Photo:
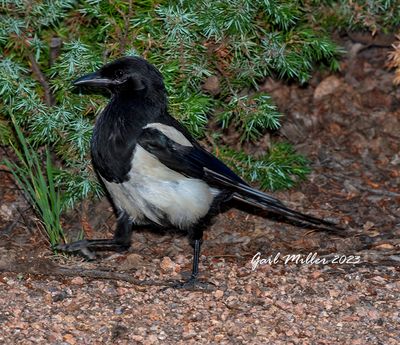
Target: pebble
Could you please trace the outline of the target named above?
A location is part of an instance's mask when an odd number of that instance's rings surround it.
[[[71,280],[71,284],[78,285],[83,285],[85,282],[83,278],[81,277],[75,277]]]
[[[223,297],[224,293],[222,290],[216,290],[214,293],[215,298],[219,299]]]

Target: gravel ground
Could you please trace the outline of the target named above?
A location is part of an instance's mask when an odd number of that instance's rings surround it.
[[[159,286],[136,286],[125,282],[92,280],[77,277],[72,279],[41,279],[5,274],[2,278],[0,297],[3,302],[1,318],[3,332],[0,336],[0,341],[5,344],[169,344],[380,344],[398,344],[400,331],[399,301],[400,285],[395,267],[363,267],[327,265],[323,267],[312,265],[279,264],[267,265],[252,273],[250,263],[244,266],[222,260],[207,265],[207,278],[217,284],[213,292],[168,290],[162,292]],[[165,279],[169,276],[161,275],[159,279]]]
[[[383,68],[388,49],[373,47],[359,51],[351,43],[347,43],[350,52],[342,64],[342,71],[334,76],[318,72],[306,88],[267,80],[265,86],[287,117],[280,134],[289,138],[313,163],[313,171],[308,180],[295,190],[276,193],[277,197],[299,210],[340,221],[347,229],[348,237],[341,238],[233,210],[221,215],[206,234],[201,259],[201,279],[214,284],[206,291],[164,289],[169,281],[181,279],[191,268],[191,251],[185,238],[178,234],[136,233],[129,253],[117,254],[104,253],[95,262],[88,262],[76,257],[54,257],[38,232],[35,218],[30,214],[20,193],[12,186],[9,176],[0,171],[1,220],[0,235],[0,344],[310,344],[400,344],[400,196],[398,187],[400,183],[400,91],[392,86],[393,73]],[[104,200],[89,207],[89,222],[93,237],[111,236],[114,222],[108,203]],[[78,229],[83,224],[75,224],[80,215],[73,214],[64,226]],[[267,135],[262,143],[269,143]],[[249,147],[253,152],[261,148]],[[256,266],[257,252],[260,260]]]

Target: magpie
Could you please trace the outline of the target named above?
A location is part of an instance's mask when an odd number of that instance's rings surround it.
[[[91,144],[92,163],[99,177],[109,194],[117,214],[117,225],[113,239],[90,239],[59,245],[57,249],[68,252],[79,252],[90,259],[96,258],[94,252],[101,250],[126,250],[130,247],[132,231],[141,227],[154,226],[168,229],[175,228],[185,231],[194,250],[192,272],[190,278],[186,282],[177,284],[176,287],[190,287],[198,283],[198,266],[203,233],[210,219],[217,214],[231,201],[247,204],[255,208],[268,211],[307,225],[335,231],[339,228],[331,222],[298,212],[287,207],[278,199],[253,188],[217,158],[203,148],[191,135],[185,127],[168,113],[167,94],[161,73],[151,64],[141,57],[123,57],[105,65],[96,72],[86,75],[74,81],[73,85],[90,93],[102,93],[106,90],[110,97],[109,103],[97,118],[94,128]]]

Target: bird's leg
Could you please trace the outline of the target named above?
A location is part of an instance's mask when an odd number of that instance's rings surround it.
[[[55,249],[66,252],[82,254],[82,255],[91,260],[92,260],[96,257],[94,252],[99,251],[125,251],[130,247],[131,243],[131,237],[133,229],[132,223],[129,217],[126,213],[121,213],[118,219],[115,233],[113,239],[86,239],[66,244],[60,244],[55,247]]]
[[[199,265],[200,252],[201,248],[202,240],[196,239],[194,242],[193,246],[194,250],[193,260],[192,271],[189,281],[192,280],[196,280],[198,275]]]
[[[174,283],[171,287],[179,289],[197,289],[195,288],[204,289],[209,289],[212,284],[204,282],[198,281],[199,267],[199,263],[202,241],[203,231],[197,229],[196,232],[192,233],[190,237],[190,241],[194,251],[193,258],[193,262],[191,275],[187,281],[183,282]]]
[[[206,284],[199,281],[198,282],[197,276],[198,278],[199,264],[200,252],[202,241],[201,239],[194,239],[192,245],[194,249],[192,272],[188,280],[183,282],[175,282],[168,286],[162,289],[162,291],[164,291],[170,288],[183,289],[195,289],[197,286],[204,289]]]

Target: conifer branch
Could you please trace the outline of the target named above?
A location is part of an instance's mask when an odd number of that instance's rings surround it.
[[[7,123],[12,115],[29,136],[29,142],[35,147],[46,145],[54,150],[62,167],[55,178],[65,194],[67,206],[72,206],[77,202],[92,195],[100,195],[102,191],[90,164],[89,144],[94,120],[107,101],[102,97],[82,97],[71,92],[71,82],[78,76],[93,71],[106,61],[125,54],[142,55],[161,70],[169,95],[169,111],[198,138],[209,137],[216,146],[223,144],[224,130],[229,127],[239,140],[237,146],[247,142],[255,143],[270,131],[278,131],[282,118],[269,95],[258,93],[259,84],[268,77],[290,79],[303,83],[308,81],[315,66],[322,65],[336,70],[341,51],[327,35],[331,28],[363,28],[369,30],[389,30],[400,25],[400,15],[396,0],[380,0],[373,2],[342,0],[338,1],[230,0],[201,1],[191,0],[152,1],[114,0],[61,0],[47,1],[33,0],[6,2],[0,17],[0,95],[1,99],[0,140],[10,137]],[[220,146],[219,154],[228,164],[239,169],[239,173],[246,178],[257,181],[265,188],[288,188],[305,176],[308,170],[306,161],[287,144],[273,142],[262,157],[253,157],[242,151]],[[212,76],[220,76],[217,91],[208,93],[203,84]],[[212,131],[207,126],[210,119],[214,121]],[[53,36],[50,47],[44,43]],[[41,101],[41,88],[44,96]]]
[[[46,79],[46,78],[42,72],[39,65],[34,56],[32,53],[28,53],[28,58],[30,62],[32,71],[43,88],[44,92],[45,100],[46,105],[50,106],[54,105],[54,97],[51,91],[49,84]]]

